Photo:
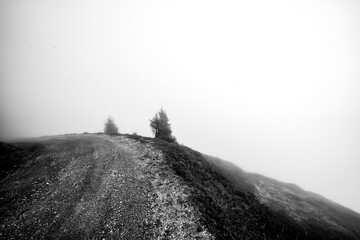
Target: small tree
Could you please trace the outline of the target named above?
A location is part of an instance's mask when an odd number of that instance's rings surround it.
[[[118,128],[115,123],[113,119],[111,118],[113,117],[109,117],[105,123],[104,129],[104,133],[109,134],[118,134]]]
[[[176,138],[172,136],[171,124],[170,126],[169,121],[165,111],[161,108],[150,121],[150,126],[153,133],[156,139],[157,138],[162,139],[171,142],[176,142]]]

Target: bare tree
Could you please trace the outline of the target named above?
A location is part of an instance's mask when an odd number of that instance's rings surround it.
[[[118,128],[115,123],[112,117],[109,117],[105,123],[104,129],[104,133],[109,134],[118,134]]]

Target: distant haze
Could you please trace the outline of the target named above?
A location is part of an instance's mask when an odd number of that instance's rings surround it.
[[[200,0],[164,1],[109,1],[1,0],[0,6],[0,138],[4,141],[25,137],[101,131],[108,116],[113,117],[121,133],[136,132],[140,135],[151,136],[149,120],[161,106],[166,110],[173,128],[173,133],[179,142],[201,152],[232,161],[245,170],[255,172],[287,182],[292,182],[303,188],[320,194],[360,213],[360,1],[307,0],[301,1],[204,1]]]

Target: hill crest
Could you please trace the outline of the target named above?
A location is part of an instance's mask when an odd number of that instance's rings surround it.
[[[228,162],[202,154],[184,146],[155,139],[129,135],[113,136],[87,134],[85,135],[68,135],[39,138],[9,145],[5,144],[1,145],[2,150],[7,150],[1,156],[2,176],[0,184],[1,204],[0,236],[11,239],[40,238],[60,238],[75,239],[98,238],[143,239],[359,239],[359,214],[336,204],[332,204],[293,185],[287,184],[258,175],[247,173]],[[320,215],[313,214],[309,209],[315,209]]]

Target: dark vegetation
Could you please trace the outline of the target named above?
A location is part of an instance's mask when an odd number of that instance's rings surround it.
[[[201,218],[203,223],[214,236],[218,239],[300,239],[305,237],[305,233],[288,219],[279,219],[265,206],[261,204],[252,193],[244,191],[240,191],[221,175],[215,171],[199,152],[194,151],[189,148],[174,144],[170,144],[162,141],[155,141],[155,146],[163,151],[165,155],[167,164],[181,177],[184,183],[192,189],[192,201],[196,203],[201,213]]]
[[[22,167],[31,157],[34,157],[36,151],[38,151],[42,149],[44,147],[40,144],[25,144],[24,143],[22,147],[17,147],[17,146],[1,142],[0,143],[0,181],[6,177],[8,175],[12,173],[17,169]]]
[[[164,154],[166,162],[177,175],[181,177],[183,184],[187,185],[192,191],[192,200],[198,207],[200,211],[202,223],[216,239],[317,239],[357,239],[358,235],[329,229],[320,222],[312,222],[305,224],[301,224],[289,216],[285,209],[280,209],[272,208],[267,205],[263,204],[255,193],[255,188],[248,177],[245,172],[228,162],[221,162],[221,160],[207,156],[186,147],[164,141],[136,136],[129,136],[142,142],[147,142],[152,141],[155,147],[161,150]],[[357,226],[353,223],[352,227]]]
[[[247,179],[255,185],[261,182],[266,184],[267,192],[267,205],[274,211],[283,216],[289,215],[289,209],[291,209],[291,215],[301,219],[307,219],[297,223],[307,231],[308,235],[313,236],[317,236],[318,239],[360,239],[360,215],[352,210],[335,203],[317,194],[303,190],[295,184],[285,183],[257,174],[251,173],[253,174],[248,174]],[[325,228],[327,232],[323,232]]]
[[[247,173],[238,167],[231,163],[211,156],[203,155],[211,164],[213,169],[222,175],[237,189],[257,195],[258,200],[262,197],[258,195],[255,186],[261,183],[266,185],[268,197],[266,205],[271,211],[274,216],[279,219],[284,219],[292,222],[305,233],[306,239],[358,239],[360,235],[360,216],[351,210],[343,207],[328,200],[321,196],[304,190],[294,184],[281,182],[255,173]],[[307,219],[304,221],[295,221],[290,215]]]
[[[256,190],[255,189],[254,185],[250,183],[246,172],[230,162],[222,160],[219,158],[203,154],[201,155],[209,162],[211,166],[215,171],[219,173],[226,178],[237,191],[248,192],[253,192]]]

